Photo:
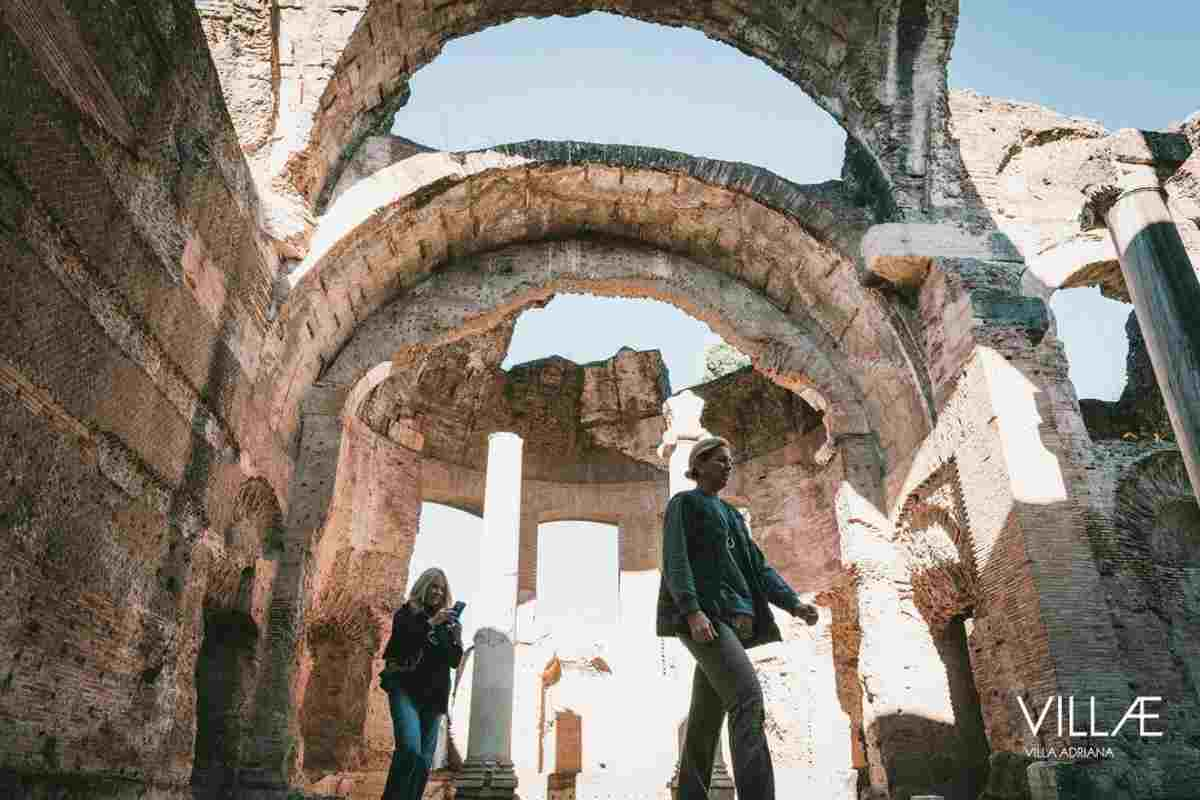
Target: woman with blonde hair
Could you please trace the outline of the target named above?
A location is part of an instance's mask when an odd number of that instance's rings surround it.
[[[384,652],[385,668],[381,675],[381,687],[388,693],[395,740],[395,747],[382,800],[420,800],[432,763],[440,721],[447,710],[450,687],[450,669],[458,667],[463,655],[458,609],[452,609],[450,587],[444,571],[435,567],[423,571],[413,586],[408,599],[395,613],[391,635]]]

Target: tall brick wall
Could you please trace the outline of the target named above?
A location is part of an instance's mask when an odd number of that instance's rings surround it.
[[[0,645],[0,714],[12,735],[0,735],[0,793],[37,795],[76,785],[100,798],[151,785],[163,797],[188,795],[197,751],[203,772],[213,752],[194,745],[197,730],[230,732],[221,781],[236,769],[245,718],[231,719],[228,711],[253,693],[262,673],[255,659],[273,586],[278,543],[272,540],[291,466],[251,393],[273,264],[256,220],[256,202],[194,11],[188,3],[88,7],[49,4],[7,6],[0,21],[0,94],[6,104],[0,130],[0,256],[6,267],[0,282],[0,431],[5,441],[0,499],[0,557],[16,571],[3,600],[6,632]],[[232,650],[221,647],[228,615],[238,618]],[[249,510],[241,491],[252,483],[257,500]]]

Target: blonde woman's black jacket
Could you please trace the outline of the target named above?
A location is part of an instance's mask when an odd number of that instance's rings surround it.
[[[448,625],[429,626],[429,616],[405,603],[394,615],[392,632],[384,652],[384,657],[389,665],[381,674],[381,686],[386,690],[403,689],[418,707],[445,713],[447,709],[450,687],[450,669],[458,667],[464,653],[459,631]]]

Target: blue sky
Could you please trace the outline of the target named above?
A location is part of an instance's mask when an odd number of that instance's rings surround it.
[[[657,146],[703,156],[754,163],[801,184],[834,179],[840,171],[844,142],[843,131],[797,87],[752,58],[694,31],[650,25],[602,13],[567,19],[520,20],[448,43],[441,55],[414,76],[410,104],[398,113],[393,132],[440,149],[462,150],[533,138],[568,139]],[[1016,2],[964,2],[949,71],[950,85],[998,97],[1040,103],[1066,114],[1093,118],[1113,130],[1125,127],[1162,129],[1200,109],[1200,78],[1194,69],[1200,1],[1162,0],[1142,9],[1116,0]],[[702,324],[661,303],[564,296],[520,319],[505,366],[556,353],[580,362],[608,357],[623,345],[662,349],[676,390],[699,379],[699,352],[717,338]],[[1100,298],[1096,289],[1057,292],[1052,303],[1079,396],[1115,399],[1124,385],[1125,321],[1131,307]]]
[[[448,43],[440,57],[414,75],[411,103],[397,115],[394,132],[436,147],[457,150],[531,138],[572,139],[658,146],[704,156],[752,162],[802,184],[838,176],[845,138],[842,130],[797,87],[756,60],[691,30],[667,28],[601,13],[579,17],[520,20]],[[950,85],[1000,97],[1038,102],[1068,114],[1092,117],[1109,127],[1162,128],[1200,108],[1200,78],[1183,66],[1194,61],[1195,30],[1200,30],[1200,2],[1158,3],[1155,13],[1130,13],[1127,3],[1056,0],[1052,3],[964,3],[950,69]],[[662,348],[676,389],[699,379],[698,350],[715,339],[702,324],[673,313],[649,314],[608,302],[560,298],[542,311],[529,312],[519,324],[506,366],[557,352],[580,362],[608,357],[621,345]],[[1080,397],[1116,398],[1123,387],[1126,306],[1101,299],[1097,290],[1077,290],[1056,294],[1053,304]],[[607,323],[616,312],[623,315],[620,328]]]
[[[1010,0],[1003,2],[963,2],[959,28],[949,70],[951,88],[972,88],[984,94],[1042,104],[1068,115],[1089,117],[1114,130],[1122,128],[1163,129],[1200,109],[1200,76],[1194,67],[1200,18],[1200,4],[1190,0],[1160,0],[1142,5],[1106,0],[1083,2],[1076,0]]]

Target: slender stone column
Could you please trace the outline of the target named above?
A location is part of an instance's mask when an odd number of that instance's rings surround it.
[[[1107,226],[1118,252],[1121,268],[1147,348],[1194,492],[1200,501],[1200,284],[1179,232],[1171,218],[1153,167],[1121,164],[1113,183],[1094,184],[1084,189],[1089,198],[1083,217],[1084,228]]]
[[[518,548],[522,475],[522,440],[514,433],[492,433],[489,440],[484,506],[484,529],[481,553],[481,583],[477,596],[475,613],[480,625],[475,635],[468,749],[466,761],[456,783],[456,797],[495,800],[511,800],[517,783],[511,757],[515,652]]]
[[[660,456],[668,460],[669,470],[669,496],[694,488],[695,482],[685,477],[691,450],[698,441],[711,435],[701,424],[701,417],[704,405],[704,400],[687,389],[667,399],[662,408],[668,425],[658,451]]]

